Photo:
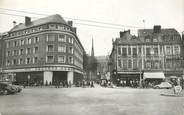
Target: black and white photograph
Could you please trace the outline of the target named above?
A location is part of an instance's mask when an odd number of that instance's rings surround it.
[[[184,115],[184,0],[0,0],[0,115]]]

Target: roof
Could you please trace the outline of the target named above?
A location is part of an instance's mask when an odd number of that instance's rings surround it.
[[[35,26],[44,24],[49,23],[53,23],[51,22],[56,23],[60,23],[67,24],[65,20],[58,14],[54,14],[56,15],[52,15],[44,18],[37,19],[39,20],[31,21],[31,24],[27,25],[24,24],[26,23],[21,23],[18,25],[17,25],[10,30],[10,32],[11,32],[23,29]]]
[[[172,28],[169,28],[165,29],[161,29],[161,32],[158,34],[165,35],[179,35],[179,33],[175,30],[177,29]],[[154,31],[153,29],[139,29],[138,32],[138,36],[144,36],[149,35],[153,35],[154,34],[153,30]]]

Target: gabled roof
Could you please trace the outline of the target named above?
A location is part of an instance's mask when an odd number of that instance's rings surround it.
[[[40,25],[48,23],[53,23],[51,22],[56,23],[60,23],[67,24],[65,20],[58,14],[54,14],[56,15],[52,15],[44,18],[37,19],[39,20],[31,21],[31,24],[27,25],[24,24],[26,23],[21,23],[18,25],[17,25],[10,30],[10,32],[11,32],[24,29],[27,28]]]

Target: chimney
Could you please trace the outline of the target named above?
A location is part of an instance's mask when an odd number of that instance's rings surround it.
[[[76,35],[77,33],[77,28],[75,27],[73,27],[73,31]]]
[[[73,25],[73,21],[68,21],[68,23],[67,21],[68,25],[72,27]]]
[[[25,24],[26,26],[31,24],[31,18],[26,16],[25,19]]]
[[[126,30],[128,31],[122,31],[124,32],[120,31],[120,38],[121,38],[126,35],[129,35],[130,34],[130,30]]]
[[[17,26],[16,25],[16,21],[13,21],[13,27]]]
[[[158,33],[161,32],[161,26],[159,25],[155,25],[154,28],[154,33]]]

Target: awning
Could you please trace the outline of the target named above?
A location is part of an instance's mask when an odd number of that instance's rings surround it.
[[[162,72],[144,72],[143,79],[165,79],[164,73]]]

